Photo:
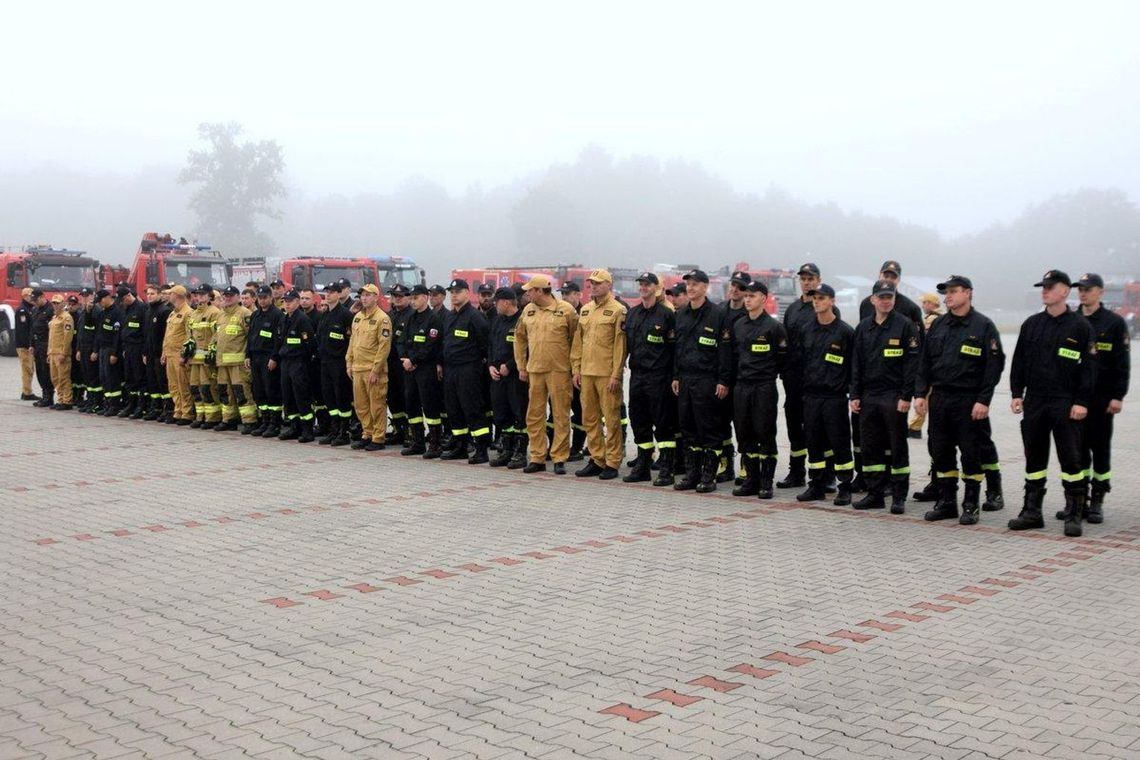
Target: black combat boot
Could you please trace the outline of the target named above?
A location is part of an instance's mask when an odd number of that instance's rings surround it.
[[[129,418],[134,412],[134,408],[137,401],[137,397],[133,395],[128,395],[124,403],[115,416],[119,418]]]
[[[441,424],[428,425],[427,445],[422,457],[424,459],[435,459],[441,457]]]
[[[804,486],[806,482],[806,472],[805,468],[806,456],[792,456],[789,461],[789,470],[787,476],[782,480],[775,484],[777,488],[791,488]]]
[[[941,491],[939,482],[940,478],[936,478],[934,471],[932,466],[929,475],[929,481],[922,489],[913,493],[912,497],[914,501],[922,503],[927,502],[935,502],[941,498]]]
[[[149,417],[150,411],[150,406],[154,402],[144,395],[139,395],[136,399],[135,407],[131,415],[131,419],[152,419]]]
[[[508,465],[512,459],[517,440],[517,436],[511,433],[503,432],[500,434],[498,451],[496,455],[490,462],[490,467],[504,467]]]
[[[453,435],[454,447],[442,453],[439,459],[446,460],[454,460],[467,459],[469,455],[468,452],[468,436],[465,434]]]
[[[759,460],[760,471],[759,478],[759,488],[757,494],[758,498],[763,499],[770,499],[774,496],[773,484],[777,462],[774,455]]]
[[[700,479],[695,488],[697,493],[709,493],[715,491],[717,487],[717,475],[720,465],[720,455],[714,450],[708,449],[703,451],[703,458],[700,463]]]
[[[400,450],[400,455],[405,456],[422,455],[426,452],[426,448],[424,438],[424,430],[422,424],[416,423],[410,427],[410,435],[411,439],[405,447]]]
[[[484,434],[473,439],[473,443],[474,451],[466,462],[471,465],[475,465],[488,463],[489,459],[488,453],[490,438],[490,434]]]
[[[890,510],[891,514],[900,515],[905,514],[905,508],[909,486],[909,480],[897,480],[891,482],[891,486],[892,500]]]
[[[269,424],[262,434],[262,438],[276,438],[280,433],[283,420],[283,411],[273,411],[268,413],[269,420]]]
[[[296,440],[300,434],[300,420],[295,419],[286,420],[277,437],[280,440]]]
[[[743,477],[741,484],[735,487],[732,491],[732,496],[756,496],[759,491],[759,475],[758,468],[760,461],[755,457],[745,454],[742,460],[741,466]]]
[[[631,483],[636,482],[647,482],[651,480],[652,448],[641,448],[639,447],[635,458],[629,465],[631,468],[630,472],[622,478],[623,482]]]
[[[1008,529],[1016,531],[1044,528],[1044,521],[1042,515],[1042,504],[1047,491],[1043,488],[1032,488],[1027,485],[1024,496],[1024,505],[1018,517],[1008,521]]]
[[[600,465],[590,458],[585,465],[574,473],[576,477],[595,477],[601,474],[604,468]]]
[[[660,448],[656,464],[657,464],[657,475],[653,481],[653,485],[659,487],[674,486],[674,461],[676,449],[673,447]]]
[[[514,441],[511,457],[507,465],[508,469],[514,470],[524,468],[527,464],[527,451],[529,439],[527,433],[516,433],[510,436]]]
[[[731,443],[725,445],[718,463],[718,473],[716,476],[716,483],[724,483],[736,481],[736,465],[735,461],[736,453],[735,447]]]
[[[586,434],[584,430],[572,429],[572,438],[571,449],[568,460],[570,462],[582,461],[585,457],[584,449],[586,438]]]
[[[877,472],[866,478],[866,495],[853,504],[853,508],[857,510],[882,509],[886,507],[884,495],[886,484],[884,474]]]
[[[980,503],[980,498],[981,482],[974,480],[966,480],[964,484],[964,493],[962,501],[962,514],[958,521],[962,525],[972,525],[977,524],[981,508]]]
[[[1065,490],[1066,510],[1067,514],[1064,525],[1064,536],[1069,537],[1081,537],[1083,532],[1082,523],[1087,503],[1087,494],[1083,488],[1079,490]]]
[[[340,417],[338,416],[329,415],[328,421],[322,428],[323,435],[316,439],[319,445],[331,445],[336,438],[339,425]]]
[[[849,506],[852,502],[852,490],[850,481],[846,481],[840,480],[837,485],[837,491],[836,496],[832,503],[835,506]]]
[[[956,478],[940,478],[938,484],[938,497],[932,508],[924,514],[924,520],[931,522],[958,518],[958,487]]]
[[[1093,481],[1091,488],[1091,494],[1085,514],[1087,521],[1091,524],[1102,524],[1104,519],[1103,510],[1104,496],[1110,489],[1107,481]]]
[[[348,420],[342,416],[335,422],[335,436],[329,446],[338,447],[350,445],[352,441],[348,431]]]
[[[701,478],[702,451],[698,449],[689,449],[686,454],[685,473],[681,480],[677,482],[673,485],[674,490],[683,491],[695,489]]]
[[[985,500],[982,506],[982,511],[998,511],[1004,508],[1004,500],[1002,490],[1002,478],[1000,470],[986,470],[985,475],[986,485]]]
[[[298,443],[308,443],[315,440],[314,429],[314,419],[309,419],[300,421],[297,439]]]
[[[805,490],[796,495],[796,500],[800,502],[808,502],[825,500],[827,495],[824,486],[822,474],[817,475],[814,471]]]

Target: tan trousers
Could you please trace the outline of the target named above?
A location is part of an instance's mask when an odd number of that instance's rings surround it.
[[[217,380],[219,391],[225,388],[225,393],[221,395],[222,419],[227,422],[240,420],[243,424],[253,424],[257,418],[257,408],[252,395],[250,371],[242,365],[226,365],[217,367]]]
[[[580,398],[583,424],[586,431],[588,450],[591,458],[597,465],[618,469],[623,458],[623,440],[621,418],[622,388],[620,384],[615,392],[611,392],[606,388],[610,377],[588,376],[581,376]]]
[[[190,385],[198,388],[200,396],[200,402],[195,405],[195,411],[198,419],[207,422],[219,422],[222,418],[222,409],[219,399],[219,394],[217,380],[217,370],[212,366],[202,363],[197,364],[191,363],[189,367],[189,379]]]
[[[546,431],[547,416],[546,409],[549,401],[553,414],[554,437],[549,449],[553,463],[563,463],[568,460],[570,449],[570,408],[572,396],[571,374],[567,372],[529,373],[528,387],[529,391],[527,421],[531,462],[545,463],[548,447]]]
[[[73,398],[72,393],[71,370],[72,362],[70,353],[63,355],[49,355],[48,360],[51,380],[56,392],[56,403],[72,405]]]
[[[17,352],[19,359],[21,371],[22,395],[32,395],[33,391],[32,382],[35,370],[35,363],[33,350],[30,348],[18,348]]]
[[[188,367],[181,364],[178,355],[167,356],[165,366],[169,391],[171,395],[174,407],[174,418],[179,419],[193,420],[195,412],[191,393]]]
[[[368,380],[370,369],[354,370],[352,379],[354,407],[362,427],[362,439],[378,443],[384,443],[387,424],[387,399],[388,379],[386,373],[381,376],[375,384],[370,384]]]

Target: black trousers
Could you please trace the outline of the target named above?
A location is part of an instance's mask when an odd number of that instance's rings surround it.
[[[629,418],[634,441],[639,449],[652,449],[655,438],[660,448],[673,448],[676,444],[678,421],[678,410],[677,399],[671,391],[671,373],[666,371],[658,372],[633,371],[631,375],[629,389]]]
[[[345,358],[324,356],[321,360],[319,365],[321,382],[320,389],[324,404],[328,411],[330,416],[348,420],[352,417],[353,407],[353,393],[352,380],[348,377]]]
[[[526,418],[529,391],[527,383],[521,381],[516,373],[512,372],[508,377],[490,381],[489,386],[494,423],[498,431],[505,433],[527,433]]]
[[[987,442],[993,448],[991,427],[988,419],[974,421],[970,416],[976,400],[976,393],[956,393],[935,389],[929,398],[929,440],[935,478],[955,480],[960,475],[963,480],[983,481],[983,456],[989,451],[983,446]],[[957,467],[959,450],[961,454],[961,471]]]
[[[50,372],[50,367],[47,356],[47,347],[46,342],[42,344],[38,343],[33,346],[33,353],[35,365],[35,369],[37,381],[41,388],[41,395],[44,400],[51,400],[54,396],[54,386],[51,379]]]
[[[859,421],[862,450],[863,473],[869,489],[881,493],[890,479],[895,495],[904,494],[909,487],[910,476],[907,413],[897,411],[898,400],[895,394],[887,396],[874,396],[862,399]]]
[[[323,385],[321,368],[322,362],[316,359],[313,359],[307,363],[308,375],[308,385],[310,396],[310,405],[313,412],[326,412],[326,405],[323,398],[322,389]]]
[[[739,452],[746,456],[765,458],[775,458],[777,453],[776,439],[778,411],[778,392],[775,382],[765,383],[742,382],[736,385],[733,395],[734,403],[734,421]]]
[[[306,358],[282,359],[280,368],[281,386],[281,395],[284,415],[286,419],[307,421],[313,419],[311,379],[311,362]]]
[[[823,480],[826,475],[826,465],[829,458],[832,462],[837,481],[844,483],[851,482],[854,472],[850,420],[848,414],[848,403],[845,397],[809,396],[802,398],[801,404],[804,414],[804,432],[806,441],[808,469],[813,481]]]
[[[802,392],[802,378],[796,376],[782,378],[784,396],[784,413],[791,458],[808,456],[808,447],[805,432],[805,401]]]
[[[1063,486],[1066,491],[1079,492],[1085,490],[1085,475],[1081,460],[1081,423],[1069,417],[1073,401],[1066,398],[1035,398],[1030,396],[1024,399],[1024,419],[1020,422],[1026,465],[1026,488],[1032,490],[1043,489],[1046,484],[1051,435],[1055,444],[1060,465]]]
[[[443,391],[441,382],[438,377],[436,364],[417,367],[412,373],[405,373],[401,366],[400,372],[403,376],[405,411],[408,416],[409,424],[417,425],[426,424],[430,426],[442,424]]]
[[[1093,490],[1107,492],[1111,490],[1111,447],[1115,415],[1105,412],[1111,398],[1094,396],[1090,404],[1088,414],[1083,423],[1081,450],[1081,465],[1087,477],[1091,478]]]
[[[73,350],[71,368],[71,378],[73,389],[73,398],[77,402],[83,398],[83,394],[87,389],[83,371],[83,362],[74,359],[75,352]]]
[[[161,355],[147,356],[146,368],[146,389],[149,396],[153,401],[163,401],[171,397],[168,385],[168,379],[165,366],[161,362]]]
[[[484,389],[481,376],[486,370],[481,362],[469,362],[464,364],[445,366],[443,382],[444,399],[451,431],[456,436],[468,434],[473,438],[489,435],[490,431],[484,399]]]
[[[82,368],[84,383],[86,385],[89,396],[96,400],[100,400],[103,389],[100,377],[100,365],[97,357],[93,362],[90,357],[92,353],[96,353],[95,348],[79,349],[81,359],[79,363]]]
[[[143,362],[144,347],[140,345],[127,345],[123,347],[122,362],[124,382],[124,394],[130,402],[145,396],[146,386],[146,366]]]
[[[252,385],[251,389],[260,413],[281,411],[282,385],[280,366],[273,370],[268,370],[269,355],[250,355]]]
[[[723,445],[723,432],[720,414],[720,401],[715,394],[717,379],[710,376],[692,375],[680,377],[678,404],[679,425],[686,444],[690,449],[705,449],[720,451]]]
[[[122,365],[121,361],[113,363],[109,360],[116,354],[112,348],[100,348],[98,353],[99,357],[99,363],[100,383],[103,389],[104,398],[111,403],[118,404],[122,401],[123,380]]]
[[[722,439],[721,446],[726,447],[731,446],[733,442],[733,427],[737,418],[737,408],[734,400],[735,388],[730,386],[728,393],[725,398],[719,401],[719,421]],[[739,426],[737,426],[737,438],[740,438]]]
[[[405,385],[406,375],[401,362],[394,349],[389,353],[388,366],[388,378],[387,403],[389,412],[394,423],[408,419],[408,409],[407,411]]]

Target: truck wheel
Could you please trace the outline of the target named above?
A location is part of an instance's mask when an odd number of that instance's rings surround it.
[[[11,326],[9,325],[6,317],[0,317],[0,355],[5,356],[16,356],[16,352],[14,332]]]

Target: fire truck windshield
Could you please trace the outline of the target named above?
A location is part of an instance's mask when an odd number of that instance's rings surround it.
[[[78,290],[82,288],[94,288],[96,284],[96,274],[94,268],[89,265],[67,264],[42,264],[28,266],[28,287],[37,287],[47,291],[63,291]]]
[[[383,283],[383,287],[385,291],[398,284],[401,284],[409,288],[419,283],[418,269],[412,268],[399,268],[397,269],[382,269]]]
[[[168,261],[166,268],[166,279],[170,282],[188,287],[195,287],[204,283],[217,286],[223,286],[229,283],[226,267],[224,263],[212,261],[208,262]]]
[[[365,284],[375,284],[371,269],[359,266],[351,266],[347,267],[314,265],[312,273],[312,283],[314,288],[321,290],[326,286],[342,278],[348,280],[354,290]]]
[[[787,296],[798,297],[800,292],[796,278],[792,276],[780,276],[773,278],[769,284],[770,292],[780,296]]]

